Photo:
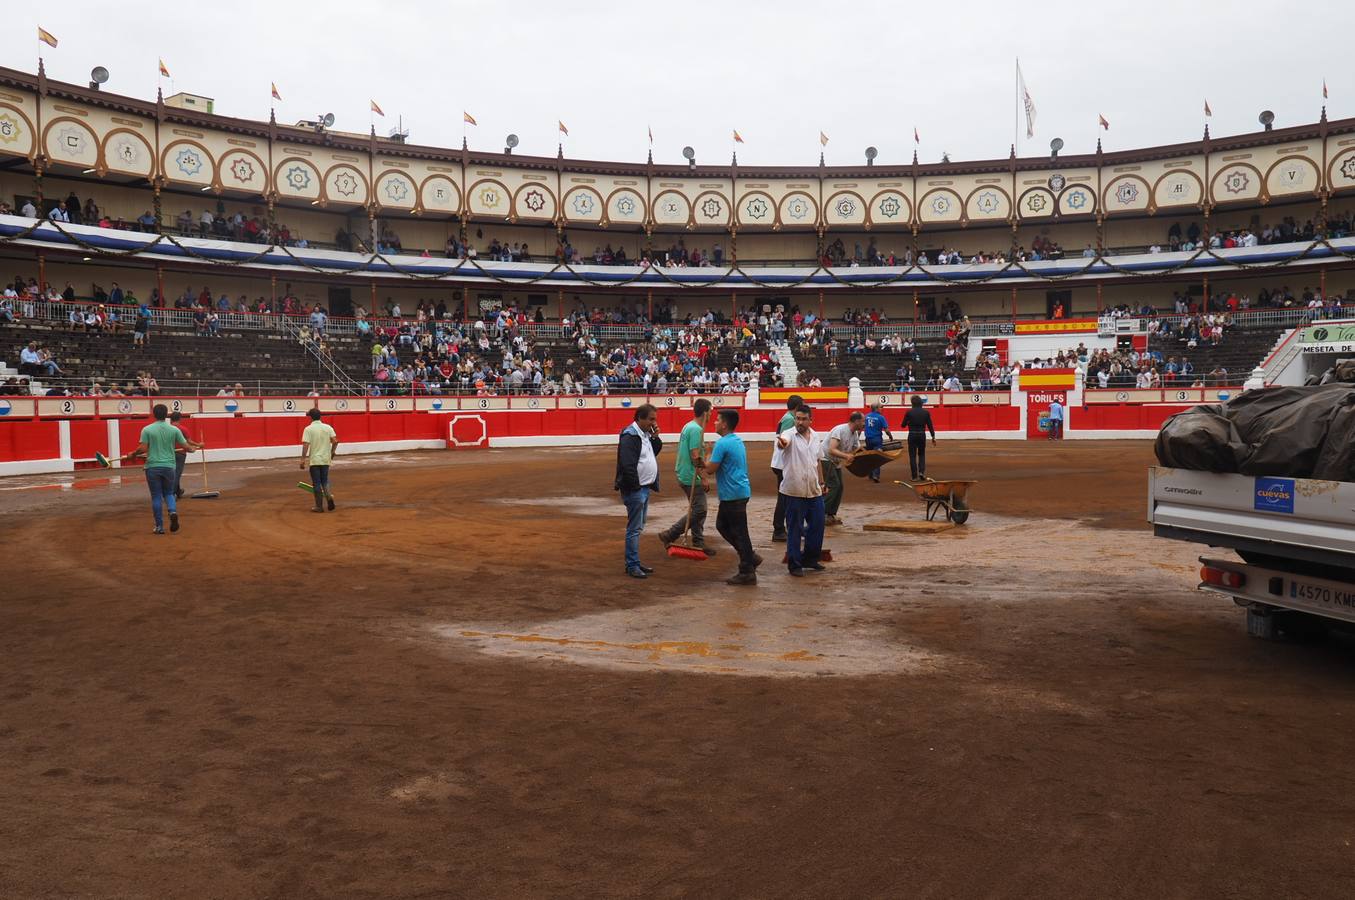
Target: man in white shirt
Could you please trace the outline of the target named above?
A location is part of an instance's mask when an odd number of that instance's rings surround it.
[[[819,572],[825,568],[820,561],[825,523],[822,472],[820,464],[820,436],[812,430],[812,407],[802,405],[794,410],[794,429],[777,436],[776,442],[781,451],[782,478],[779,490],[786,500],[787,558],[790,575],[801,577],[805,568]]]
[[[65,201],[59,201],[57,206],[50,211],[48,218],[53,221],[65,223],[69,223],[69,215],[67,211]]]
[[[642,564],[639,557],[639,538],[643,531],[650,492],[659,492],[659,472],[657,457],[663,446],[658,433],[657,410],[653,405],[647,403],[640,406],[636,411],[633,423],[621,432],[618,445],[616,475],[614,487],[620,494],[628,516],[624,553],[626,574],[634,578],[647,578],[655,570]]]
[[[848,421],[832,428],[822,446],[822,455],[824,482],[827,489],[824,501],[825,525],[841,525],[841,520],[837,515],[843,496],[844,489],[842,466],[849,463],[858,449],[865,422],[863,413],[853,411]]]
[[[30,199],[25,201],[21,211],[23,216],[30,218],[37,218],[38,216],[37,210],[32,200]]]

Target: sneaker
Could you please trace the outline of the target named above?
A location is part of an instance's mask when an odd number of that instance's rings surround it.
[[[656,535],[666,551],[675,539],[669,537],[664,533],[660,533]]]
[[[772,541],[780,543],[786,543],[788,539],[785,531],[780,533],[774,533],[772,537]]]
[[[178,515],[175,511],[169,514],[170,524],[170,532],[177,532],[180,528]]]
[[[314,513],[324,513],[324,508],[320,506],[316,506],[310,510]]]
[[[802,568],[795,567],[791,567],[789,570],[789,575],[796,577],[802,577],[804,573]]]
[[[822,563],[816,562],[811,564],[804,566],[804,568],[814,571],[818,572],[822,571],[826,571],[826,567]]]
[[[749,573],[739,573],[726,580],[726,584],[733,585],[757,585],[757,578],[756,573]]]
[[[703,544],[694,544],[695,549],[701,550],[708,557],[713,557],[717,555],[717,550],[713,547],[708,547]]]
[[[871,475],[870,480],[875,483],[880,483],[880,477],[876,475]]]
[[[329,511],[335,511],[335,500],[331,497],[327,497],[327,507]]]
[[[627,569],[626,574],[630,577],[640,579],[645,579],[649,576],[645,572],[637,568],[635,569]]]
[[[754,569],[760,567],[763,563],[763,558],[758,554],[754,553],[753,558],[753,565]]]
[[[174,493],[176,498],[176,499],[180,499],[184,496],[185,492],[181,489],[176,489]]]
[[[160,526],[155,526],[152,533],[161,535],[165,534],[164,528]]]

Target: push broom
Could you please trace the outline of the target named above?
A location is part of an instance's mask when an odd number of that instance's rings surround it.
[[[689,496],[689,503],[683,533],[679,539],[669,544],[667,551],[669,557],[702,561],[708,559],[707,554],[701,549],[691,546],[690,529],[695,493],[701,489],[701,480],[699,475],[694,475],[693,482]]]
[[[208,490],[207,471],[207,460],[205,450],[202,450],[202,456],[204,484],[204,489],[200,492],[195,493],[191,495],[191,499],[215,499],[220,497],[220,491]]]

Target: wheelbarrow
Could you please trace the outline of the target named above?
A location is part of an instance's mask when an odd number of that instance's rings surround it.
[[[979,482],[972,480],[950,480],[938,481],[929,480],[913,483],[897,480],[893,483],[910,487],[921,501],[926,504],[926,519],[931,522],[938,512],[944,511],[945,517],[955,524],[960,525],[966,522],[970,513],[970,508],[965,498],[970,487]]]

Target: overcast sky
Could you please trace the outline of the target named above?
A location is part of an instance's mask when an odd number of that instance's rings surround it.
[[[153,100],[162,56],[178,90],[213,97],[219,114],[267,119],[270,80],[279,86],[278,119],[287,123],[333,111],[337,130],[387,133],[402,115],[412,143],[460,146],[463,108],[479,122],[466,130],[472,149],[499,151],[508,132],[518,133],[521,153],[555,155],[558,119],[567,124],[566,157],[644,162],[652,125],[656,162],[681,162],[681,147],[690,143],[702,164],[728,164],[736,127],[746,141],[737,147],[741,165],[816,164],[820,129],[829,135],[828,164],[860,164],[866,145],[879,147],[878,165],[911,161],[915,125],[922,161],[1007,157],[1015,118],[1014,60],[1018,57],[1037,110],[1034,137],[1018,146],[1021,155],[1047,154],[1050,138],[1063,137],[1066,153],[1091,152],[1099,134],[1108,150],[1195,140],[1203,133],[1205,98],[1212,107],[1211,134],[1254,132],[1260,109],[1273,109],[1278,127],[1317,120],[1324,74],[1330,91],[1329,118],[1355,116],[1355,69],[1348,62],[1355,1],[1317,0],[1300,5],[1234,0],[1228,4],[1130,3],[1111,11],[1087,2],[955,2],[933,5],[867,0],[694,0],[657,4],[595,0],[431,3],[407,0],[174,4],[69,0],[46,5],[6,3],[6,65],[33,72],[39,45],[15,39],[41,25],[60,39],[58,49],[42,48],[50,77],[84,83],[95,64],[112,71],[107,90]],[[376,99],[386,117],[371,117],[368,99]],[[1110,120],[1110,131],[1099,131],[1098,113]]]

